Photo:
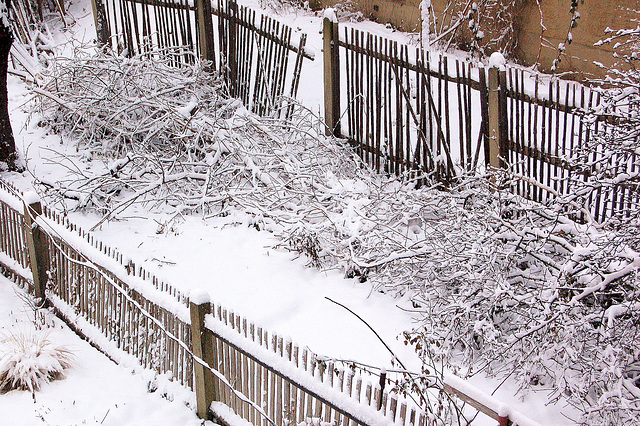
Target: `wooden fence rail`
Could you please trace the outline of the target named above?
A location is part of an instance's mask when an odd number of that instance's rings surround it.
[[[340,366],[281,336],[268,332],[221,306],[212,304],[194,293],[190,299],[174,287],[162,281],[45,206],[31,195],[24,195],[5,182],[0,181],[0,266],[3,272],[33,294],[38,294],[37,277],[47,277],[42,297],[76,330],[108,354],[114,350],[96,343],[105,338],[114,343],[119,351],[137,358],[141,365],[160,374],[167,374],[180,384],[195,391],[199,416],[208,417],[212,401],[218,401],[227,405],[243,418],[255,425],[284,425],[316,419],[336,425],[430,425],[428,417],[416,404],[395,392],[393,386],[395,378],[391,372],[380,378],[362,369]],[[501,424],[510,424],[507,417],[500,417]],[[461,393],[448,384],[451,393]],[[488,414],[496,411],[485,407]]]

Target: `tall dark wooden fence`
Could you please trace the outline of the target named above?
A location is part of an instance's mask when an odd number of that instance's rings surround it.
[[[596,90],[575,83],[548,79],[544,83],[538,75],[514,68],[477,68],[467,62],[434,55],[396,42],[353,29],[345,29],[341,38],[337,22],[325,17],[324,30],[325,93],[325,116],[328,132],[349,139],[363,159],[378,171],[401,175],[430,175],[445,183],[453,181],[461,175],[489,167],[510,169],[515,177],[512,190],[523,197],[539,202],[570,193],[570,181],[590,182],[598,172],[595,166],[589,170],[576,162],[596,133],[601,137],[612,133],[612,125],[584,114],[599,104],[600,98]],[[637,178],[622,185],[606,185],[591,194],[586,206],[595,220],[602,221],[615,214],[633,215],[640,207],[640,183]],[[614,155],[604,150],[590,154],[589,163],[604,163],[618,174],[637,175],[640,165],[635,152]]]
[[[472,77],[472,69],[468,63],[453,61],[376,36],[353,29],[345,29],[343,38],[336,38],[334,45],[339,52],[330,57],[325,49],[325,60],[334,62],[331,67],[340,69],[342,93],[335,94],[333,99],[341,104],[334,123],[327,123],[330,129],[339,123],[342,135],[349,138],[363,158],[378,170],[396,174],[411,172],[435,173],[441,180],[450,181],[460,170],[471,171],[485,157],[481,149],[484,136],[481,127],[483,111],[472,107],[480,104],[484,86]]]
[[[207,1],[177,0],[96,0],[94,7],[99,40],[119,52],[129,55],[144,54],[168,57],[177,64],[194,62],[196,58],[206,59],[224,76],[229,96],[240,98],[248,109],[260,115],[284,113],[288,104],[285,99],[296,98],[303,59],[314,59],[305,50],[307,35],[302,33],[297,41],[292,39],[293,29],[269,17],[262,15],[231,0],[218,2],[217,7],[212,9]]]
[[[293,45],[291,28],[265,15],[260,15],[258,25],[255,11],[231,1],[220,1],[217,8],[213,12],[218,18],[219,49],[220,53],[218,65],[225,75],[230,96],[241,99],[245,105],[250,106],[252,111],[260,115],[269,114],[273,108],[284,107],[286,103],[281,102],[281,97],[295,98],[298,90],[300,74],[304,58],[313,60],[312,56],[305,52],[307,34],[301,34],[297,46]]]
[[[639,154],[628,149],[626,153],[607,151],[605,145],[599,144],[597,151],[588,146],[594,137],[609,138],[614,128],[612,123],[608,123],[605,116],[585,115],[586,111],[593,110],[600,104],[600,92],[576,83],[557,80],[549,84],[542,85],[536,75],[529,75],[524,70],[506,69],[504,85],[507,134],[504,141],[507,162],[517,176],[523,176],[517,181],[515,192],[537,202],[544,202],[559,195],[567,195],[571,190],[570,181],[589,182],[599,188],[590,194],[586,207],[596,221],[603,221],[617,214],[629,216],[640,210],[640,194],[639,179],[633,178],[623,183],[602,185],[593,179],[614,179],[622,174],[637,175],[640,168]],[[611,172],[609,176],[599,176],[598,163]],[[590,164],[577,164],[576,157],[585,160]],[[588,151],[588,158],[583,154]]]

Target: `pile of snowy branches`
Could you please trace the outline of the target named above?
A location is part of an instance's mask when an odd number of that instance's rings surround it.
[[[120,58],[105,55],[56,60],[48,70],[46,86],[38,91],[41,124],[76,141],[87,161],[102,162],[105,167],[80,167],[68,158],[68,179],[57,182],[40,181],[43,192],[53,204],[101,213],[102,222],[116,217],[135,202],[153,210],[220,216],[242,213],[250,216],[252,226],[270,231],[281,238],[281,246],[305,255],[313,267],[344,269],[345,275],[368,282],[375,290],[411,298],[421,324],[404,336],[424,358],[424,377],[435,375],[435,365],[446,365],[467,376],[481,373],[516,378],[523,393],[533,390],[550,391],[550,401],[568,401],[583,413],[581,421],[604,424],[625,419],[639,420],[638,389],[632,366],[640,354],[638,344],[639,310],[637,232],[631,238],[613,226],[572,221],[580,199],[557,197],[546,205],[529,203],[505,190],[513,176],[465,177],[445,191],[375,174],[339,141],[322,136],[324,129],[315,116],[299,105],[285,104],[293,109],[289,120],[251,115],[238,100],[224,98],[221,82],[198,64],[176,68],[157,58]],[[433,380],[408,380],[400,386],[424,396]]]

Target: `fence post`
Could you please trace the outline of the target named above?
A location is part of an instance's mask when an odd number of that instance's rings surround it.
[[[492,168],[496,169],[504,166],[504,161],[502,157],[503,148],[505,141],[503,140],[505,135],[503,121],[507,118],[503,116],[503,112],[502,101],[507,98],[501,95],[503,87],[501,83],[501,72],[498,66],[491,66],[488,71],[488,143],[489,146],[487,164]]]
[[[231,96],[236,98],[237,94],[238,68],[237,41],[238,17],[238,3],[234,0],[229,0],[229,14],[230,14],[228,23],[229,27],[229,34],[227,56],[227,63],[229,67],[229,88]]]
[[[198,30],[199,34],[200,60],[215,61],[214,49],[213,28],[211,4],[211,0],[196,0]]]
[[[327,9],[323,22],[323,48],[324,70],[324,103],[326,130],[326,135],[334,135],[338,137],[341,135],[340,122],[340,88],[339,45],[338,22],[334,11],[331,9]]]
[[[110,43],[111,35],[109,24],[107,18],[106,10],[104,5],[103,0],[91,0],[92,8],[94,17],[94,21],[96,30],[96,39],[98,46],[102,47]]]
[[[24,204],[24,217],[26,229],[26,242],[28,247],[30,267],[32,271],[35,297],[44,300],[49,267],[49,252],[46,233],[35,224],[35,219],[42,214],[42,209],[41,202],[34,193],[29,193],[25,195]]]
[[[499,415],[498,420],[498,426],[509,426],[513,423],[511,422],[510,421],[508,415]]]
[[[192,291],[190,295],[190,310],[193,354],[212,368],[217,368],[217,356],[216,349],[213,344],[213,334],[205,328],[205,316],[211,313],[211,306],[208,294],[202,291]],[[210,418],[209,409],[212,402],[217,400],[219,394],[216,381],[213,374],[209,369],[198,362],[194,360],[194,386],[196,395],[197,409],[197,414],[201,419],[206,419]]]

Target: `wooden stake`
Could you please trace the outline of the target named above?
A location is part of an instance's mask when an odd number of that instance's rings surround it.
[[[340,72],[339,63],[339,46],[338,21],[334,22],[326,16],[323,21],[323,41],[324,63],[324,86],[325,112],[326,134],[339,137],[341,133],[340,122],[340,83],[339,76]]]
[[[489,154],[488,165],[493,168],[500,168],[501,165],[499,156],[500,156],[501,137],[500,126],[500,96],[499,71],[499,67],[490,67],[488,74],[488,128],[489,140],[488,138]]]
[[[194,355],[213,368],[217,368],[217,349],[213,343],[213,336],[211,332],[205,328],[205,316],[211,313],[211,306],[209,301],[197,300],[198,304],[190,301],[190,309],[192,336],[193,350]],[[198,362],[194,362],[194,376],[195,381],[194,386],[196,394],[197,410],[197,415],[201,418],[206,419],[210,419],[210,415],[209,408],[212,401],[218,400],[219,390],[213,374],[210,370]]]
[[[198,29],[199,33],[200,57],[202,60],[215,61],[212,17],[211,2],[208,0],[196,0]]]
[[[42,214],[42,207],[39,200],[25,205],[25,213],[24,218],[26,229],[26,236],[29,254],[30,265],[33,277],[35,297],[44,300],[45,296],[46,285],[48,278],[47,273],[49,269],[49,252],[46,233],[35,223],[36,218]]]
[[[91,0],[94,18],[95,28],[96,28],[97,44],[101,47],[106,45],[110,43],[111,35],[110,29],[104,4],[101,0]]]

